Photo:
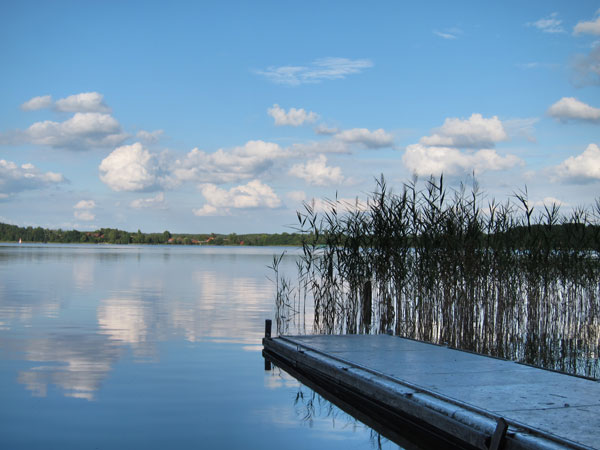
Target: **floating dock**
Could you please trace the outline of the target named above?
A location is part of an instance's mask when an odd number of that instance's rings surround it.
[[[321,394],[392,440],[408,447],[415,438],[418,447],[482,449],[600,449],[600,382],[432,344],[385,335],[301,336],[285,336],[270,338],[270,330],[263,341],[265,359],[284,369]]]

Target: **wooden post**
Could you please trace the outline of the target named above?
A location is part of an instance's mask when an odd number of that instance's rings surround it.
[[[491,442],[489,446],[489,450],[497,450],[501,449],[503,444],[504,440],[508,427],[507,422],[502,417],[497,420],[497,426],[493,435],[492,434]]]
[[[372,295],[372,290],[371,281],[367,280],[363,285],[362,300],[362,323],[363,331],[368,332],[370,328],[371,324]]]
[[[270,339],[271,337],[272,324],[272,320],[266,318],[265,323],[265,334],[264,338],[266,339]],[[265,357],[264,360],[264,369],[269,372],[272,368],[270,360]]]

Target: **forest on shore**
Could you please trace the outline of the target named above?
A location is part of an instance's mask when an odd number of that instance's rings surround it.
[[[38,227],[21,227],[0,222],[0,242],[17,242],[21,241],[25,243],[78,243],[101,244],[156,244],[179,245],[226,245],[267,246],[302,246],[303,235],[298,233],[287,233],[269,234],[265,233],[243,234],[230,233],[226,234],[207,233],[203,234],[178,234],[167,231],[160,233],[144,233],[140,231],[132,232],[110,228],[103,228],[92,231],[64,230],[60,229],[55,230]]]

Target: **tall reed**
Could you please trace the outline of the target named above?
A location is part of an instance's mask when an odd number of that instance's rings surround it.
[[[475,181],[469,189],[463,185],[453,191],[445,187],[443,177],[428,179],[422,188],[416,179],[406,183],[400,193],[391,192],[382,176],[366,205],[329,201],[324,211],[317,211],[313,204],[306,204],[304,211],[298,213],[298,231],[304,234],[303,252],[298,264],[298,282],[295,288],[288,279],[279,294],[278,304],[299,305],[303,297],[304,315],[300,314],[297,307],[280,309],[286,317],[281,326],[298,317],[306,317],[307,296],[311,299],[312,333],[389,333],[520,361],[544,367],[595,377],[600,375],[598,356],[600,350],[600,198],[593,207],[576,209],[568,216],[562,215],[557,205],[546,206],[538,213],[530,203],[526,191],[519,192],[506,202],[485,201]]]

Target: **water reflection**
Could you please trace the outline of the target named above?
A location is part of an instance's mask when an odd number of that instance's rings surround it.
[[[124,247],[50,246],[0,247],[0,332],[0,346],[23,354],[24,359],[37,364],[19,372],[17,379],[35,396],[46,396],[50,385],[55,385],[67,396],[92,400],[113,366],[125,351],[130,351],[138,362],[159,361],[158,344],[179,337],[191,343],[207,341],[243,344],[244,350],[258,352],[264,318],[272,315],[270,301],[273,297],[273,285],[265,277],[265,267],[271,257],[269,252],[253,250],[234,254],[217,249],[144,248]],[[20,339],[14,339],[17,325],[21,331]]]
[[[26,360],[51,364],[32,367],[30,370],[20,371],[18,375],[18,382],[24,384],[33,396],[43,397],[47,395],[48,385],[52,384],[62,388],[64,396],[94,400],[94,395],[118,358],[121,350],[99,335],[93,335],[66,333],[62,335],[53,335],[40,339],[32,339],[26,344]]]
[[[274,423],[291,426],[299,422],[309,429],[319,432],[326,433],[329,439],[347,439],[348,432],[355,434],[362,432],[369,432],[370,447],[374,449],[402,449],[399,445],[390,441],[349,414],[338,408],[331,402],[324,398],[313,390],[304,386],[292,376],[278,367],[274,366],[269,377],[265,378],[265,385],[272,389],[279,389],[283,387],[294,388],[296,394],[292,400],[293,408],[271,408],[260,413],[269,415]],[[417,449],[416,445],[412,444],[405,448]]]

